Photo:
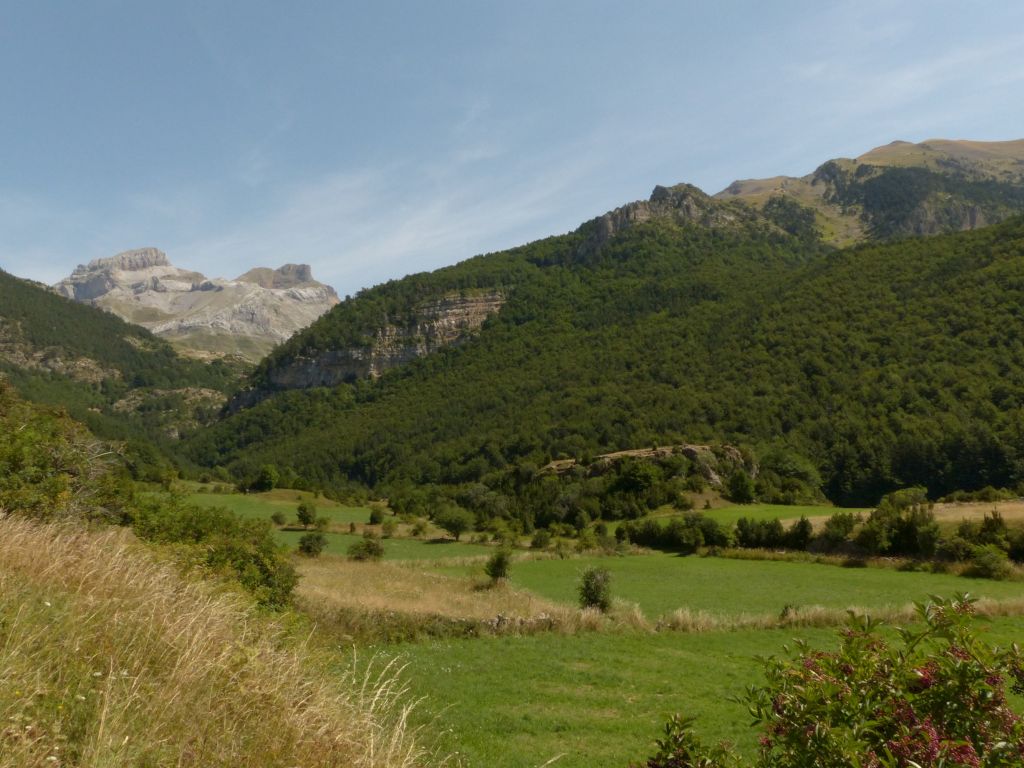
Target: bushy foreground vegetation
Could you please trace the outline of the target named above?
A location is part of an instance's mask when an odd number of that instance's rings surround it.
[[[20,400],[4,382],[0,380],[0,513],[44,521],[73,522],[86,525],[119,525],[129,527],[141,539],[174,548],[181,563],[202,568],[238,581],[267,606],[281,607],[289,601],[296,575],[282,548],[273,539],[268,522],[242,518],[225,509],[199,507],[171,494],[140,494],[134,488],[113,448],[99,441],[61,411],[37,407]]]
[[[422,764],[424,754],[406,723],[408,701],[391,668],[359,673],[296,639],[254,608],[252,601],[213,583],[182,577],[178,568],[142,548],[122,528],[90,533],[69,522],[44,524],[7,514],[0,519],[0,767],[21,768],[56,766],[294,766],[395,768]]]
[[[1024,660],[1018,647],[993,648],[977,639],[969,624],[972,602],[964,598],[923,604],[918,611],[922,627],[900,631],[900,644],[890,645],[870,619],[855,616],[842,634],[842,642],[836,651],[820,651],[800,643],[789,659],[769,659],[766,664],[766,683],[749,687],[745,699],[760,734],[758,758],[751,763],[762,768],[1006,768],[1024,763],[1024,718],[1009,705],[1008,693],[1024,694]],[[667,725],[657,753],[643,764],[647,768],[723,768],[740,765],[740,760],[726,747],[706,748],[694,734],[691,721],[674,718]]]

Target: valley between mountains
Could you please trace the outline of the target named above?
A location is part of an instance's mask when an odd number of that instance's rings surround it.
[[[1024,765],[1024,662],[1018,649],[1024,621],[1024,142],[935,141],[888,144],[854,158],[830,159],[806,176],[737,181],[715,195],[684,183],[664,186],[561,234],[370,287],[342,300],[304,264],[254,268],[230,281],[177,267],[155,247],[90,261],[52,287],[0,273],[0,766],[61,765],[594,766],[811,768]]]

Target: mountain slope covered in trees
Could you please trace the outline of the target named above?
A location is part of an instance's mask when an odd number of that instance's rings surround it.
[[[191,427],[203,413],[215,413],[226,390],[233,386],[241,371],[221,362],[206,364],[180,357],[166,341],[105,311],[63,298],[42,287],[0,271],[0,373],[25,397],[36,402],[61,405],[100,437],[133,441],[139,448],[138,454],[153,457],[152,442],[165,442],[182,428]]]
[[[934,492],[1021,482],[1024,453],[1024,342],[1020,334],[1024,284],[1024,221],[1017,219],[980,231],[837,250],[763,220],[715,226],[655,216],[620,231],[594,248],[583,248],[591,233],[586,225],[579,231],[379,287],[358,296],[292,342],[309,352],[331,343],[324,325],[358,328],[358,313],[406,305],[410,293],[486,283],[506,290],[508,300],[473,339],[390,372],[378,380],[275,393],[254,407],[242,409],[190,440],[190,456],[203,464],[226,464],[241,476],[272,462],[313,484],[329,486],[354,481],[384,488],[405,482],[499,486],[508,467],[543,466],[550,458],[591,456],[605,451],[679,442],[732,442],[776,457],[776,464],[814,468],[827,495],[837,502],[872,503],[891,488],[922,483]]]

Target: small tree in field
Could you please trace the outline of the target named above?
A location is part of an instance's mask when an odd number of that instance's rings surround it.
[[[273,524],[280,527],[284,525],[286,521],[286,517],[284,512],[280,510],[275,510],[271,515],[271,520]]]
[[[503,546],[488,558],[484,568],[486,574],[491,580],[492,584],[509,579],[511,560],[511,551]]]
[[[753,480],[747,472],[738,467],[729,477],[727,481],[727,493],[729,499],[736,503],[745,504],[753,502],[755,489]]]
[[[451,506],[443,509],[436,514],[434,522],[457,541],[459,541],[462,533],[472,529],[475,519],[473,515],[466,510],[459,507]]]
[[[582,574],[578,590],[581,608],[596,608],[603,612],[607,612],[611,605],[611,592],[610,587],[611,575],[607,568],[600,567],[589,567]]]
[[[302,501],[297,508],[297,517],[300,524],[307,528],[315,523],[316,519],[316,505],[309,501]]]

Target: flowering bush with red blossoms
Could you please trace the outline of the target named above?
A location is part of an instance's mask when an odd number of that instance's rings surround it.
[[[757,768],[1021,768],[1024,764],[1024,720],[1007,704],[1006,689],[1024,694],[1024,660],[1016,645],[1007,649],[992,648],[976,638],[970,625],[974,602],[965,596],[950,601],[936,600],[919,606],[920,628],[899,631],[898,643],[889,643],[878,631],[877,622],[852,616],[836,652],[815,651],[800,643],[787,659],[769,659],[766,663],[766,685],[748,689],[746,700],[756,724],[762,730]],[[689,728],[689,722],[676,720],[676,729],[665,729],[667,738],[659,742],[659,753],[644,764],[649,768],[722,768],[738,764],[734,755],[702,750]],[[676,744],[687,748],[673,752]]]

